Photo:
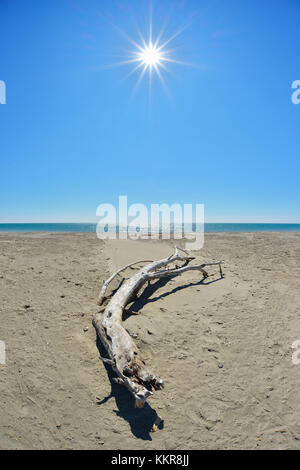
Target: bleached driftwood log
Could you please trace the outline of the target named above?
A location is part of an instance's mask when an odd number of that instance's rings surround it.
[[[127,387],[135,398],[135,406],[142,407],[145,403],[148,397],[152,395],[152,389],[156,390],[161,389],[164,385],[162,379],[149,370],[132,338],[124,328],[122,324],[122,317],[125,307],[136,298],[137,294],[145,283],[155,279],[167,277],[171,278],[182,274],[187,271],[196,270],[201,271],[205,279],[209,274],[203,269],[207,266],[219,265],[220,273],[222,277],[221,262],[222,261],[197,265],[188,265],[194,258],[185,251],[175,246],[174,254],[164,259],[152,262],[141,269],[134,275],[121,285],[109,301],[103,312],[99,311],[95,316],[93,320],[93,324],[101,341],[107,352],[109,358],[100,358],[111,366],[118,376],[115,381]],[[99,295],[98,304],[101,305],[106,298],[105,295],[109,284],[119,273],[132,266],[143,262],[142,260],[128,265],[117,271],[104,282]],[[178,261],[184,263],[180,266],[167,268],[167,266]],[[179,254],[179,250],[183,252],[184,256]]]

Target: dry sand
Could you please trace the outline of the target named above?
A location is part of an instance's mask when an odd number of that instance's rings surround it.
[[[167,283],[158,282],[133,306],[133,310],[140,309],[140,314],[126,319],[126,328],[137,335],[137,344],[153,370],[165,380],[165,390],[156,392],[144,409],[134,409],[132,398],[124,387],[110,383],[111,376],[98,357],[95,332],[91,324],[92,315],[96,310],[96,298],[103,279],[114,269],[132,260],[163,257],[171,253],[170,242],[126,241],[101,242],[92,234],[1,234],[0,239],[0,321],[0,339],[6,343],[6,365],[0,365],[0,449],[63,449],[86,448],[109,449],[300,449],[300,365],[293,365],[291,343],[300,339],[299,264],[300,233],[207,234],[205,238],[205,248],[196,254],[200,261],[224,260],[224,279],[219,280],[218,269],[210,268],[216,274],[201,284],[198,272],[187,273]],[[156,433],[150,432],[157,413],[164,421]]]

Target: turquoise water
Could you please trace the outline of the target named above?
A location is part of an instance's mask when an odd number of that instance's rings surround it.
[[[97,224],[91,223],[10,223],[6,224],[0,224],[0,231],[19,232],[36,232],[40,231],[45,232],[95,232]],[[285,224],[243,223],[205,223],[205,232],[249,232],[274,231],[278,232],[293,231],[300,231],[300,224]],[[189,231],[195,231],[196,228],[194,224]],[[180,227],[174,227],[175,233]]]

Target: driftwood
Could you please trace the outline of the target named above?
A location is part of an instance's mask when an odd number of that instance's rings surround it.
[[[148,398],[153,394],[152,390],[161,389],[164,385],[163,380],[148,369],[135,343],[122,324],[122,317],[125,307],[136,298],[137,294],[146,282],[156,279],[167,277],[171,278],[192,270],[200,271],[205,279],[209,276],[204,267],[218,265],[222,277],[221,261],[196,265],[188,265],[195,258],[176,246],[174,254],[164,259],[152,262],[141,269],[118,288],[106,306],[96,314],[93,320],[93,324],[100,339],[107,352],[108,358],[101,358],[102,361],[110,365],[118,376],[115,381],[127,387],[135,398],[135,406],[142,407]],[[116,276],[127,268],[145,261],[139,261],[127,265],[117,271],[104,282],[99,295],[98,304],[102,305],[107,298],[106,293],[108,286]],[[182,262],[182,266],[166,267],[176,261]],[[180,250],[184,255],[179,254]]]

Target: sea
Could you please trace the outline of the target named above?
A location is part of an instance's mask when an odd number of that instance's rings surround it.
[[[0,231],[11,232],[96,232],[97,223],[0,223]],[[204,223],[204,230],[206,233],[215,232],[277,232],[300,231],[300,224],[268,223]],[[185,232],[198,232],[200,228],[195,224],[191,224],[189,228],[185,227]],[[170,231],[174,233],[182,231],[182,225],[171,224],[171,228]],[[116,229],[113,227],[107,227],[107,226],[102,229],[109,232]],[[124,232],[126,229],[119,226],[116,231]],[[142,232],[147,232],[150,230],[143,227]],[[164,232],[164,229],[160,229],[159,232]]]

